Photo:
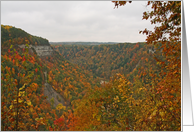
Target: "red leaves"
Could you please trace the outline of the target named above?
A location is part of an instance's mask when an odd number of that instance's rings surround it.
[[[56,125],[58,129],[56,130],[60,130],[64,127],[62,126],[65,126],[65,119],[63,118],[59,118],[54,121],[54,125]]]
[[[15,58],[19,60],[23,59],[22,58],[19,54],[16,54]]]
[[[15,120],[13,117],[9,120],[12,122],[16,121]]]
[[[38,69],[36,67],[35,71],[37,74]]]
[[[15,64],[15,59],[12,60],[13,64]]]
[[[26,61],[26,59],[24,55],[22,61]]]
[[[49,131],[53,131],[52,127],[50,125],[49,127]]]
[[[2,106],[6,103],[3,102],[1,102],[1,106]]]
[[[126,127],[126,130],[129,130],[129,127]]]

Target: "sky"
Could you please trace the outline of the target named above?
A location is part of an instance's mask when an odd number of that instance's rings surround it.
[[[1,1],[1,24],[13,26],[17,28],[20,28],[25,31],[32,35],[39,36],[48,39],[49,42],[81,41],[94,42],[144,42],[147,36],[139,33],[140,30],[148,29],[153,30],[154,26],[150,22],[149,20],[142,20],[143,12],[149,10],[149,7],[146,7],[146,1],[134,1],[130,4],[128,3],[124,6],[118,8],[114,8],[114,4],[110,1]]]

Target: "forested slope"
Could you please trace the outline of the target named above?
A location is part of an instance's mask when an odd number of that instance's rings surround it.
[[[138,43],[134,44],[128,43],[123,44],[121,43],[115,45],[81,46],[71,45],[67,46],[61,45],[52,47],[58,51],[53,51],[52,55],[38,56],[35,50],[31,49],[29,45],[48,45],[46,40],[41,38],[37,39],[21,30],[10,26],[1,26],[2,43],[1,50],[1,130],[27,130],[54,130],[56,131],[61,130],[65,131],[76,130],[112,131],[114,130],[125,131],[129,130],[134,131],[181,131],[181,1],[148,1],[147,6],[151,5],[152,12],[144,12],[143,19],[151,18],[151,24],[159,23],[157,27],[152,31],[145,30],[140,32],[147,35],[146,43]],[[48,85],[51,90],[56,92],[55,97],[51,95],[51,99],[44,95],[44,90]],[[125,5],[127,1],[114,1],[116,7]],[[62,101],[61,97],[66,101],[55,106],[55,100]],[[19,44],[26,44],[26,48],[20,48]],[[101,80],[105,80],[107,82],[100,85]],[[17,34],[13,33],[12,28]],[[16,36],[21,33],[23,35]]]
[[[153,58],[154,54],[153,54],[155,50],[153,45],[148,45],[145,43],[117,43],[119,44],[110,45],[106,45],[102,44],[97,46],[75,45],[56,45],[58,46],[53,45],[53,48],[61,54],[66,59],[75,64],[78,64],[82,69],[86,69],[90,71],[94,74],[95,77],[98,77],[108,81],[110,77],[114,76],[116,73],[120,73],[125,75],[128,79],[132,81],[134,76],[137,75],[138,69],[142,68],[146,69],[148,65],[147,63],[145,66],[145,61],[151,65],[156,63],[156,62]],[[148,61],[149,58],[149,63]]]
[[[11,39],[3,41],[1,51],[1,101],[2,121],[1,128],[3,130],[47,130],[51,129],[58,130],[67,130],[69,122],[66,120],[73,118],[71,113],[73,109],[71,102],[77,99],[81,99],[85,92],[88,87],[93,87],[94,84],[96,84],[91,76],[86,72],[82,70],[77,66],[72,64],[66,60],[55,51],[54,51],[52,55],[39,57],[34,49],[28,47],[35,44],[43,46],[41,42],[47,42],[49,41],[41,38],[37,40],[31,41],[31,35],[20,29],[14,28],[15,33],[21,32],[23,33],[19,38],[26,41],[26,48],[19,48],[20,44],[24,44],[15,40],[14,33],[10,32],[13,27],[9,26],[2,26],[2,40],[6,40],[6,37]],[[48,97],[44,95],[45,88],[51,88],[61,96],[52,96],[52,94]],[[61,128],[54,123],[61,119],[67,121],[65,127]],[[57,102],[61,102],[56,106],[56,100],[58,100]],[[46,46],[50,46],[48,44],[42,43]],[[60,101],[65,100],[65,103]],[[52,98],[49,100],[46,98]],[[6,34],[9,32],[10,35]]]
[[[12,27],[14,26],[5,25],[1,25],[1,43],[2,45],[6,43],[4,42],[11,41],[12,39],[12,43],[19,44],[24,44],[29,43],[33,45],[49,45],[49,44],[48,40],[41,37],[31,35],[23,30],[18,28]]]

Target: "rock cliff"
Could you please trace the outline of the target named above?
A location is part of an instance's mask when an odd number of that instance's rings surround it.
[[[32,48],[34,48],[38,56],[42,57],[43,56],[48,56],[52,55],[53,51],[54,51],[51,46],[32,46]]]
[[[33,45],[29,45],[29,46],[30,49],[34,49],[39,57],[49,56],[53,54],[54,50],[53,49],[50,45],[36,45],[38,46]],[[21,45],[17,45],[21,48],[25,48],[27,46],[23,44]]]
[[[48,82],[47,84],[47,80],[45,80],[44,89],[44,95],[47,96],[47,101],[52,105],[54,106],[52,107],[56,107],[56,106],[61,103],[64,106],[69,106],[70,104],[70,102],[65,100],[59,93],[58,94]],[[42,57],[51,56],[54,52],[53,48],[49,45],[29,45],[29,51],[32,52],[36,52],[36,54],[40,57]],[[23,45],[17,45],[21,48],[26,48],[26,45],[22,44]],[[47,78],[46,75],[47,77],[47,72],[44,72],[45,76],[45,78]]]
[[[44,95],[47,96],[47,101],[52,105],[54,106],[52,107],[55,107],[59,104],[61,103],[63,106],[69,106],[70,104],[70,102],[65,100],[61,95],[54,90],[50,84],[46,83],[45,82],[44,89]]]

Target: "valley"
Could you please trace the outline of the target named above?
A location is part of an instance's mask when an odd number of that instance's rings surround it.
[[[54,43],[40,37],[30,35],[21,29],[6,25],[1,25],[1,35],[2,33],[1,47],[1,130],[20,130],[33,131],[37,130],[44,131],[82,131],[87,130],[94,131],[110,131],[117,130],[121,131],[132,130],[150,130],[155,127],[152,122],[163,123],[165,130],[178,130],[180,127],[180,120],[181,80],[181,72],[180,47],[180,43],[166,42],[172,49],[164,47],[161,43],[154,44],[147,44],[146,42],[128,43],[119,43],[79,42],[75,43],[71,42]],[[167,123],[170,119],[172,123]]]

